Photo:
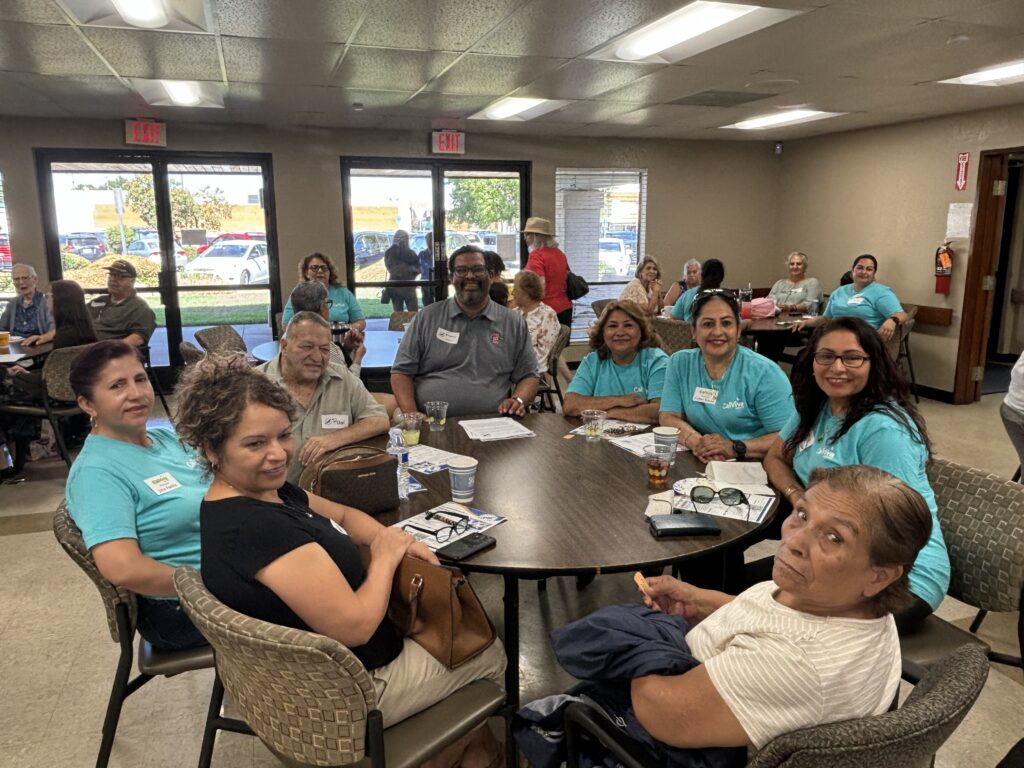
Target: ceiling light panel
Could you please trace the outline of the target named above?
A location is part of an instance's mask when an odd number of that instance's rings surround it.
[[[949,84],[955,84],[989,86],[998,86],[1024,82],[1024,60],[994,67],[963,75],[958,77],[940,81]]]
[[[602,60],[668,64],[678,62],[798,15],[802,11],[768,8],[758,6],[696,0],[669,14],[618,37],[588,57]]]
[[[130,78],[131,84],[147,103],[153,106],[183,107],[192,108],[223,108],[226,87],[220,82]]]
[[[494,102],[478,112],[470,116],[469,119],[526,121],[561,108],[571,102],[564,100],[549,100],[536,98],[514,97],[506,97]]]
[[[721,126],[722,128],[746,130],[755,130],[788,126],[839,116],[847,113],[821,111],[805,109],[796,109],[781,112],[773,113],[752,118],[729,125]]]
[[[82,25],[88,26],[145,29],[192,32],[206,32],[210,29],[202,0],[63,0],[63,3]]]

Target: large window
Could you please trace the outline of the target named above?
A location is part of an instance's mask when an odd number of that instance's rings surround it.
[[[596,300],[617,297],[626,283],[633,278],[636,265],[644,247],[647,171],[636,169],[557,168],[556,173],[556,190],[555,229],[561,249],[566,253],[572,270],[586,279],[590,285],[590,293],[575,304],[574,328],[586,328],[594,318],[589,305]]]
[[[10,240],[10,231],[8,222],[2,173],[0,175],[0,312],[2,312],[8,298],[14,293],[11,271],[13,262]]]

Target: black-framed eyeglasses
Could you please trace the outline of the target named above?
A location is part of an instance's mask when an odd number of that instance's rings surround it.
[[[307,267],[307,271],[320,272],[329,272],[329,267],[323,264],[317,265],[312,264]]]
[[[854,369],[862,367],[864,363],[870,359],[868,356],[855,353],[845,353],[841,355],[837,355],[830,351],[819,351],[814,354],[813,358],[815,363],[824,366],[831,366],[838,359],[842,361],[844,367]]]
[[[324,305],[329,309],[332,307],[334,303],[332,299],[329,298],[323,301]]]
[[[727,506],[734,506],[747,505],[745,521],[749,522],[750,508],[749,500],[741,490],[734,488],[723,488],[719,490],[703,485],[697,485],[692,488],[690,492],[691,501],[695,504],[710,504],[717,496],[722,503]]]
[[[457,513],[447,512],[443,514],[430,512],[427,516],[428,519],[437,519],[445,523],[445,527],[435,530],[425,528],[411,524],[404,525],[402,529],[406,531],[413,530],[425,534],[434,536],[438,542],[443,543],[449,540],[453,533],[460,536],[469,530],[469,518]]]
[[[486,266],[475,265],[471,267],[461,266],[453,268],[453,274],[458,277],[466,277],[471,274],[475,277],[481,277],[488,273]]]

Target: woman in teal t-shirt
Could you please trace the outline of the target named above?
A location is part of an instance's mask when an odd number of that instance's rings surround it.
[[[326,255],[315,252],[304,258],[299,267],[300,282],[314,280],[321,282],[327,290],[330,303],[328,322],[347,323],[351,327],[363,332],[366,326],[365,315],[353,293],[341,284],[340,277],[332,261]],[[283,311],[281,322],[283,327],[289,322],[294,313],[290,298]]]
[[[789,382],[777,364],[738,343],[740,332],[739,304],[730,291],[719,290],[699,291],[693,305],[694,338],[699,348],[679,351],[670,358],[662,392],[660,424],[680,428],[679,441],[702,461],[737,459],[759,459],[764,456],[779,431],[794,413]]]
[[[164,429],[146,430],[155,396],[137,349],[121,341],[101,341],[78,355],[71,364],[70,383],[81,408],[91,417],[94,426],[70,472],[66,490],[69,513],[79,528],[101,574],[107,581],[137,594],[139,633],[158,650],[174,651],[206,645],[206,640],[180,608],[172,578],[176,566],[200,567],[199,505],[210,483],[193,450],[184,448],[173,433]]]
[[[668,357],[658,346],[660,339],[654,332],[639,305],[631,301],[616,300],[609,304],[590,333],[591,352],[584,358],[567,390],[562,410],[566,416],[578,416],[583,410],[594,409],[607,411],[609,417],[626,421],[656,424]]]
[[[876,281],[877,261],[872,254],[862,254],[855,259],[851,272],[853,279],[852,284],[842,285],[833,292],[821,316],[797,321],[792,328],[798,330],[820,326],[833,317],[858,317],[878,331],[884,342],[890,341],[898,331],[899,325],[906,322],[909,318],[892,289]]]
[[[782,431],[763,462],[771,482],[792,503],[797,503],[814,468],[862,464],[885,470],[919,493],[924,499],[932,515],[932,532],[909,574],[911,590],[916,599],[915,604],[896,616],[897,625],[903,632],[917,624],[939,605],[949,585],[950,565],[937,516],[937,504],[926,473],[931,448],[923,419],[912,403],[907,386],[874,330],[861,319],[847,317],[832,319],[815,333],[808,347],[814,352],[802,355],[793,368],[792,379],[797,412]]]

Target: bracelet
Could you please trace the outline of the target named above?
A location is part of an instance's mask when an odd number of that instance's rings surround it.
[[[791,495],[793,492],[797,492],[801,490],[797,485],[792,485],[788,487],[782,492],[784,496],[787,500],[791,501]]]

